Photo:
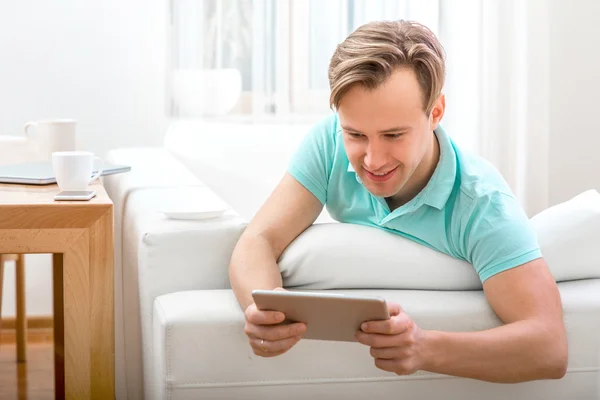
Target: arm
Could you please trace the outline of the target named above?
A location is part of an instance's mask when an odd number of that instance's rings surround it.
[[[248,306],[254,303],[251,294],[253,289],[272,289],[282,286],[282,280],[277,261],[281,254],[290,243],[316,220],[323,208],[322,204],[315,196],[287,172],[283,179],[250,223],[238,242],[233,252],[229,269],[230,282],[233,290],[242,308],[246,310]]]
[[[543,259],[540,258],[523,265],[495,275],[484,282],[484,291],[488,302],[505,325],[481,332],[451,333],[433,331],[425,332],[425,369],[434,372],[495,382],[519,382],[540,379],[560,379],[566,372],[568,356],[566,333],[562,317],[562,305],[557,287]]]
[[[328,182],[335,152],[335,120],[329,117],[314,127],[304,139],[288,165],[288,170],[282,180],[252,220],[237,244],[232,255],[229,271],[230,283],[239,303],[244,310],[246,319],[245,332],[255,354],[265,357],[272,357],[285,353],[299,341],[306,330],[305,323],[279,324],[285,320],[285,316],[282,312],[257,310],[250,292],[255,289],[275,289],[282,286],[282,279],[277,261],[288,245],[317,219],[326,201]]]
[[[360,342],[369,345],[376,364],[379,368],[401,374],[411,373],[420,369],[438,373],[493,382],[511,383],[542,379],[560,379],[566,372],[568,356],[566,333],[562,318],[561,300],[555,283],[544,261],[541,258],[495,275],[484,282],[484,291],[489,303],[505,325],[480,332],[456,332],[422,331],[397,305],[390,308],[394,315],[389,321],[369,322],[357,335]]]

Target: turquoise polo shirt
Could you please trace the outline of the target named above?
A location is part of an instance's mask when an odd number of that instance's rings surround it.
[[[403,236],[421,244],[472,264],[482,282],[498,273],[542,257],[536,235],[527,216],[499,172],[484,159],[461,151],[440,125],[435,131],[440,147],[440,156],[438,164],[429,182],[421,192],[407,203],[392,211],[384,198],[373,195],[365,188],[350,164],[344,148],[342,133],[337,114],[333,114],[314,126],[304,139],[289,162],[288,172],[314,195],[327,209],[332,218],[340,222],[364,225],[379,228]]]

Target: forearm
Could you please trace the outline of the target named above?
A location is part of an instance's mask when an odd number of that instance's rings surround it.
[[[566,341],[562,329],[555,334],[551,330],[542,328],[539,322],[529,320],[524,320],[488,330],[476,332],[449,332],[425,331],[425,355],[426,365],[424,369],[432,372],[493,382],[510,383],[541,379],[561,378],[564,374],[565,357],[561,356],[566,354]]]
[[[233,290],[243,310],[254,302],[251,294],[252,290],[259,289],[273,289],[277,287],[282,287],[282,278],[271,246],[267,240],[262,235],[243,234],[233,252],[230,264],[229,271],[230,282]]]

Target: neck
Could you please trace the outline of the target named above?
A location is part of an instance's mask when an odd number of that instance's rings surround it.
[[[431,142],[430,149],[425,156],[411,177],[400,192],[390,198],[387,199],[392,210],[405,204],[416,196],[420,192],[424,189],[434,173],[438,163],[440,155],[439,143],[434,132]]]

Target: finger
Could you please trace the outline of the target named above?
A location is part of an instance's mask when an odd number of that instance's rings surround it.
[[[366,345],[370,347],[380,348],[393,347],[402,347],[414,345],[415,340],[411,332],[407,332],[399,335],[377,334],[366,333],[358,331],[356,337],[357,341],[362,344]]]
[[[413,328],[414,323],[410,317],[405,313],[400,313],[402,314],[389,318],[391,319],[380,321],[369,321],[361,324],[361,331],[368,333],[375,333],[392,335],[395,334],[400,334]]]
[[[303,335],[306,331],[306,324],[302,323],[295,323],[287,325],[256,325],[247,322],[245,328],[246,334],[250,337],[272,341],[280,340],[292,337]]]
[[[404,350],[400,347],[389,347],[379,348],[371,347],[370,352],[371,356],[376,359],[388,359],[388,360],[392,359],[405,358],[406,356],[406,350]]]
[[[395,372],[395,361],[391,360],[383,359],[375,359],[375,366],[380,369],[385,371],[394,372]]]
[[[273,290],[275,291],[287,291],[287,290],[281,287],[278,287]]]
[[[394,347],[398,346],[398,338],[392,335],[376,334],[369,334],[362,332],[358,332],[356,336],[358,342],[364,345],[371,347],[379,348]]]
[[[250,344],[254,351],[257,355],[269,356],[278,355],[288,350],[298,342],[302,338],[298,336],[298,337],[287,338],[282,340],[272,341],[262,339],[254,338],[250,338]]]
[[[254,351],[255,354],[265,358],[270,358],[278,356],[287,352],[287,350],[283,350],[281,351],[272,353],[268,353],[260,351]]]
[[[254,304],[246,308],[246,319],[251,323],[257,325],[271,325],[280,323],[285,320],[285,316],[283,313],[275,311],[258,310]]]

